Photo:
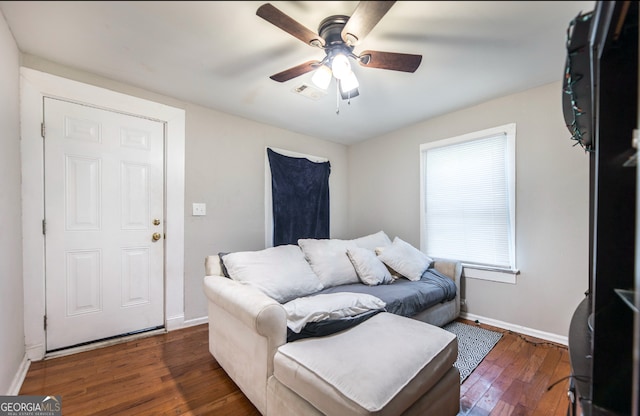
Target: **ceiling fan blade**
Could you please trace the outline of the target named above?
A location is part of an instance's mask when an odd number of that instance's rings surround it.
[[[290,17],[269,3],[265,3],[257,9],[256,14],[257,15],[307,44],[314,46],[324,46],[324,40],[317,34]]]
[[[343,28],[341,35],[343,41],[352,46],[358,44],[373,28],[394,4],[396,1],[361,1]]]
[[[361,53],[360,56],[359,62],[361,66],[375,68],[408,72],[414,72],[419,66],[422,59],[421,55],[398,53],[375,51],[368,50]]]
[[[284,82],[314,70],[319,67],[320,61],[309,61],[304,63],[288,69],[273,75],[269,77],[273,80],[280,82]]]

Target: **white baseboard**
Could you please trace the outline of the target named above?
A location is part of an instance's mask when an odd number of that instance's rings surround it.
[[[16,374],[13,379],[7,395],[11,396],[15,396],[19,395],[20,390],[30,366],[30,361],[25,354]]]
[[[46,351],[44,344],[35,344],[33,345],[27,345],[26,348],[26,355],[28,360],[33,361],[38,361],[43,359],[45,355]]]
[[[174,316],[166,319],[165,326],[167,331],[171,331],[173,330],[182,328],[184,324],[184,315],[177,315],[179,316]]]
[[[464,312],[461,312],[460,316],[461,318],[479,322],[485,324],[512,331],[521,334],[530,336],[548,341],[566,346],[568,346],[568,337],[555,334],[534,329],[497,320],[476,315]]]
[[[204,316],[204,317],[186,320],[184,321],[182,327],[185,328],[193,326],[195,326],[208,323],[208,316]]]

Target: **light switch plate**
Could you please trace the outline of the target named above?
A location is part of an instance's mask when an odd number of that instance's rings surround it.
[[[206,215],[206,204],[204,203],[193,203],[192,206],[192,215],[195,216],[202,216]]]

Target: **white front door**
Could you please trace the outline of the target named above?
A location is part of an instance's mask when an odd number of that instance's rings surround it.
[[[164,123],[51,98],[44,98],[45,225],[46,301],[46,350],[50,351],[92,341],[164,326]]]

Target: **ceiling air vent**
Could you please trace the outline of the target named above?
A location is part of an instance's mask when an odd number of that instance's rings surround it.
[[[318,100],[327,94],[326,92],[320,89],[308,84],[301,84],[293,89],[292,91],[297,94],[302,95],[313,100]]]

